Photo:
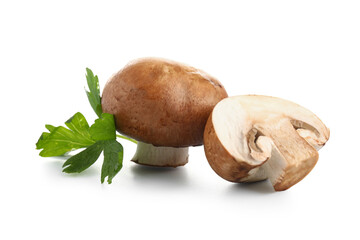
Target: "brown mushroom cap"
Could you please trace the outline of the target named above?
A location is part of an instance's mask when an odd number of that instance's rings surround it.
[[[192,67],[168,60],[153,58],[145,58],[131,62],[111,78],[104,87],[102,98],[102,105],[103,111],[114,115],[116,123],[117,130],[121,133],[142,142],[150,143],[156,146],[182,147],[202,145],[203,141],[203,133],[206,122],[214,106],[222,99],[227,97],[227,93],[219,81],[202,71]]]

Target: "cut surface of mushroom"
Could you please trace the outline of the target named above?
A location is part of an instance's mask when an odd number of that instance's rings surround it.
[[[318,150],[325,144],[329,137],[329,131],[317,116],[310,111],[292,102],[278,98],[265,96],[247,95],[226,98],[217,104],[208,120],[204,134],[205,153],[210,164],[216,173],[225,179],[234,182],[250,182],[263,180],[268,178],[277,191],[285,190],[297,183],[307,175],[315,165],[318,159]]]

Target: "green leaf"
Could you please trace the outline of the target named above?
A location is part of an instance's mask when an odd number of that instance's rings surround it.
[[[99,81],[97,76],[96,75],[94,76],[93,72],[88,68],[86,68],[87,75],[86,76],[89,91],[86,91],[87,96],[90,103],[93,109],[98,116],[99,117],[101,116],[102,112],[101,101],[100,92]]]
[[[63,168],[63,172],[70,173],[79,173],[83,171],[89,167],[94,163],[95,163],[98,158],[100,155],[103,149],[103,142],[99,141],[88,147],[86,149],[79,153],[71,157],[64,163]]]
[[[92,139],[96,141],[107,140],[115,140],[116,138],[116,130],[115,125],[114,118],[113,114],[103,113],[99,119],[95,120],[95,122],[90,128],[90,132],[89,130]]]
[[[36,149],[43,149],[39,155],[43,157],[59,156],[64,154],[72,150],[81,148],[86,147],[93,144],[95,141],[91,139],[89,131],[89,127],[87,122],[84,116],[80,113],[77,113],[65,123],[71,129],[68,129],[62,126],[56,127],[50,125],[46,125],[46,127],[49,131],[49,133],[45,132],[41,135],[36,145]]]
[[[54,131],[56,127],[55,127],[51,125],[47,124],[45,125],[46,129],[50,130],[48,131],[50,132]]]
[[[43,132],[39,139],[38,138],[38,142],[36,144],[36,149],[40,149],[44,148],[45,142],[46,144],[46,140],[51,134],[51,132],[55,130],[55,127],[51,125],[47,125],[49,124],[45,125],[45,127],[50,131],[48,132]]]
[[[78,112],[67,121],[65,123],[66,127],[61,126],[57,127],[50,125],[44,125],[49,132],[43,132],[36,144],[36,148],[42,150],[39,155],[43,157],[57,156],[62,155],[70,151],[81,148],[86,148],[86,149],[68,159],[63,166],[63,172],[70,173],[80,173],[88,168],[97,161],[102,151],[104,151],[104,160],[101,172],[101,182],[103,183],[107,177],[107,183],[111,184],[112,180],[122,168],[123,154],[123,148],[121,144],[116,141],[116,130],[114,116],[110,114],[102,112],[99,82],[98,77],[88,68],[86,68],[86,75],[88,90],[85,90],[89,101],[93,109],[99,118],[95,120],[95,123],[90,127],[84,116]],[[136,141],[127,137],[119,135],[119,137],[132,141],[136,143]]]
[[[83,115],[79,112],[75,114],[75,115],[65,122],[66,126],[75,133],[85,138],[86,139],[91,139],[91,137],[89,131],[89,127],[88,123]]]
[[[110,185],[112,182],[113,177],[120,171],[122,167],[123,157],[123,148],[121,144],[115,140],[109,140],[104,142],[104,161],[102,166],[101,175],[101,183],[103,183],[105,179],[106,175],[108,177],[107,180]]]
[[[55,127],[51,125],[45,125],[49,132],[43,132],[36,145],[38,149],[42,149],[39,155],[44,157],[51,156],[58,156],[75,149],[86,147],[86,149],[68,159],[63,166],[63,172],[70,173],[80,173],[88,168],[97,161],[102,151],[104,151],[104,160],[101,171],[101,182],[102,184],[107,176],[107,182],[111,184],[112,180],[121,169],[123,160],[123,148],[121,144],[116,141],[116,131],[114,117],[113,115],[106,113],[102,113],[100,118],[96,119],[94,123],[90,128],[84,116],[80,113],[77,113],[67,121],[65,123],[68,128],[62,127],[64,126]]]
[[[36,144],[36,149],[40,149],[44,148],[45,142],[46,144],[46,140],[49,136],[51,134],[47,132],[43,132],[39,139],[38,140]]]

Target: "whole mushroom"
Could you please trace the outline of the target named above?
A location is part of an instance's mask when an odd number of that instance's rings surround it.
[[[145,58],[131,62],[111,78],[104,87],[102,98],[102,105],[103,111],[114,115],[117,131],[138,141],[137,149],[132,161],[139,164],[155,166],[167,166],[174,167],[184,165],[188,162],[188,146],[203,145],[203,133],[206,122],[214,106],[228,95],[219,81],[202,71],[192,67],[169,60],[154,58]]]
[[[329,139],[330,132],[317,116],[310,111],[292,102],[278,98],[265,96],[248,95],[231,97],[222,100],[215,106],[208,120],[204,133],[204,144],[206,156],[210,165],[219,176],[231,182],[251,182],[263,180],[268,178],[276,191],[286,190],[304,178],[314,167],[318,159],[318,151]]]

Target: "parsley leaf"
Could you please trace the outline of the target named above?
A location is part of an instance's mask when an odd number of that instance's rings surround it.
[[[68,159],[63,165],[63,172],[70,173],[79,173],[85,170],[95,163],[103,150],[104,154],[104,159],[101,171],[101,182],[102,184],[107,176],[107,181],[110,185],[112,180],[121,169],[123,161],[123,148],[121,144],[116,141],[116,136],[137,143],[136,141],[130,138],[116,134],[114,115],[102,112],[100,91],[98,78],[90,69],[86,68],[87,73],[86,77],[89,91],[86,90],[87,97],[93,109],[99,118],[95,120],[94,124],[90,126],[83,115],[79,112],[65,122],[66,127],[61,126],[57,127],[50,125],[44,125],[49,132],[43,132],[36,144],[36,149],[43,150],[38,154],[43,157],[57,156],[62,155],[70,151],[82,148],[86,149]]]
[[[83,171],[89,167],[96,162],[96,161],[100,155],[103,149],[102,142],[100,141],[92,145],[87,148],[81,152],[69,158],[63,165],[63,172],[70,173],[75,173],[75,172],[79,173]]]
[[[46,140],[51,134],[51,133],[55,128],[54,126],[50,125],[45,125],[45,127],[50,131],[48,132],[43,132],[38,141],[36,144],[36,149],[40,149],[44,148],[45,142],[46,144]]]
[[[97,76],[96,75],[94,76],[93,72],[88,68],[86,68],[87,75],[86,76],[89,91],[86,90],[86,93],[89,101],[93,109],[99,118],[100,116],[101,118],[102,110],[100,93],[99,81]]]
[[[50,125],[46,125],[46,127],[49,131],[49,133],[45,132],[41,135],[36,145],[36,149],[42,149],[39,155],[43,157],[59,156],[64,154],[72,150],[78,149],[92,145],[95,141],[91,139],[89,131],[89,126],[85,118],[82,114],[78,112],[71,118],[65,124],[71,129],[68,129],[62,126],[56,127]]]
[[[108,177],[107,181],[110,185],[114,176],[120,171],[122,167],[123,155],[123,148],[121,144],[115,140],[108,140],[104,141],[98,141],[81,152],[69,158],[63,165],[63,172],[70,173],[79,173],[85,170],[95,163],[99,157],[102,151],[104,151],[104,160],[101,171],[101,183],[103,183],[106,177]]]
[[[105,179],[106,176],[108,176],[107,180],[110,185],[112,182],[113,177],[120,171],[122,167],[123,157],[123,148],[121,144],[115,140],[107,140],[109,141],[105,141],[104,148],[104,160],[101,171],[101,183],[103,183]]]
[[[39,155],[44,157],[51,156],[57,156],[62,155],[72,150],[86,147],[86,149],[68,159],[63,166],[63,172],[70,173],[80,173],[88,168],[97,161],[102,151],[104,151],[104,160],[101,171],[101,182],[103,183],[106,177],[109,184],[111,183],[113,178],[122,168],[123,154],[123,148],[121,144],[116,141],[116,131],[114,117],[112,114],[102,113],[100,118],[96,119],[94,124],[90,127],[84,116],[78,112],[67,121],[64,123],[68,128],[62,126],[56,127],[47,124],[46,127],[49,132],[43,132],[36,145],[37,149],[42,149]]]
[[[45,126],[47,130],[48,128],[49,132],[52,132],[55,128],[55,127],[49,124],[46,124]]]
[[[66,126],[75,133],[78,134],[86,139],[90,139],[89,127],[88,123],[85,118],[81,113],[78,113],[76,114],[68,120],[65,123]]]
[[[115,126],[114,117],[112,114],[104,113],[102,113],[100,118],[98,118],[95,122],[90,128],[90,132],[92,139],[96,141],[107,140],[115,140],[116,138],[116,130]]]
[[[94,124],[89,128],[89,133],[91,137],[96,143],[92,145],[85,150],[76,155],[73,156],[66,161],[63,166],[63,171],[67,173],[72,173],[76,172],[80,173],[95,163],[102,151],[104,150],[104,162],[102,167],[101,178],[101,182],[103,183],[106,176],[108,176],[108,181],[109,185],[112,181],[112,178],[119,172],[122,167],[123,152],[123,148],[121,144],[116,141],[116,131],[114,119],[113,115],[106,113],[102,113],[100,118],[96,119]]]

